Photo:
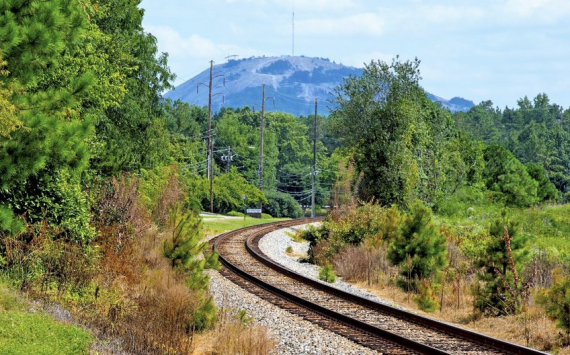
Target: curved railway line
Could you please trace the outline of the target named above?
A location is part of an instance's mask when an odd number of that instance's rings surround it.
[[[324,328],[344,336],[362,345],[386,354],[508,354],[533,355],[546,353],[476,333],[353,295],[300,275],[277,264],[262,253],[258,246],[259,240],[268,233],[278,229],[318,221],[314,219],[302,219],[255,226],[224,233],[215,239],[214,246],[219,252],[219,258],[223,266],[221,273],[226,277],[243,288],[276,305],[319,325]]]

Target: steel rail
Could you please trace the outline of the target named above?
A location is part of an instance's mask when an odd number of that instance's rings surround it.
[[[215,242],[215,249],[218,243],[225,238],[241,233],[260,228],[247,238],[245,242],[245,247],[252,256],[262,263],[278,272],[319,290],[353,303],[369,308],[378,312],[445,333],[452,336],[470,341],[483,346],[490,347],[508,354],[527,355],[547,355],[547,353],[498,339],[422,316],[380,303],[348,293],[312,279],[307,278],[289,269],[278,264],[262,253],[258,246],[259,240],[268,233],[277,229],[292,226],[319,221],[321,219],[304,219],[282,222],[277,222],[239,229],[219,236]],[[220,259],[224,265],[233,271],[242,275],[249,275],[244,277],[266,289],[275,289],[270,292],[288,294],[283,296],[292,299],[298,299],[299,297],[291,295],[244,272],[220,255]],[[429,346],[424,350],[432,354],[445,353]],[[339,314],[344,322],[362,322],[343,315]],[[300,303],[307,303],[306,307],[325,308],[305,300]],[[368,325],[379,330],[385,335],[387,331]],[[395,340],[400,336],[390,333]],[[337,313],[329,309],[328,312]],[[332,314],[327,317],[336,317]],[[348,321],[342,317],[350,318]],[[420,344],[424,347],[428,345]],[[415,350],[421,352],[423,350]]]

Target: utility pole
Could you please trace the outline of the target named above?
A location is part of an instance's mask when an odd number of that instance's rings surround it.
[[[263,162],[264,158],[263,154],[264,146],[264,124],[265,102],[265,84],[263,84],[262,89],[262,94],[261,113],[261,117],[260,140],[260,148],[259,183],[259,187],[260,191],[263,191]],[[260,204],[260,209],[261,207],[261,202]]]
[[[311,206],[311,217],[314,218],[315,216],[315,205],[316,185],[316,172],[317,174],[316,165],[316,157],[317,135],[317,116],[318,100],[319,99],[315,98],[315,111],[314,122],[313,157],[312,185]]]
[[[265,84],[262,84],[262,94],[261,113],[260,136],[260,152],[259,175],[259,187],[260,191],[263,191],[263,176],[264,154],[263,156],[264,148],[264,128],[265,122],[264,118],[265,110],[265,100],[266,102],[265,91]],[[270,97],[266,99],[272,98],[275,107],[275,101],[274,97]],[[260,202],[259,207],[261,209],[263,204]]]
[[[211,134],[212,99],[212,97],[221,93],[217,93],[212,95],[213,84],[213,79],[220,76],[224,77],[224,87],[225,85],[225,77],[222,75],[213,76],[213,66],[214,62],[212,59],[210,62],[210,69],[209,84],[199,83],[197,86],[197,94],[199,91],[199,86],[202,85],[208,87],[208,128],[207,132],[208,136],[207,143],[207,171],[208,177],[210,184],[210,212],[213,213],[213,174],[214,176],[213,167],[213,146]]]

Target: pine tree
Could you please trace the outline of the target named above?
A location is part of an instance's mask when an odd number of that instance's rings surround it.
[[[417,280],[428,278],[445,266],[446,262],[447,245],[445,238],[437,229],[433,221],[433,216],[431,210],[418,201],[412,207],[411,211],[405,215],[401,228],[394,234],[393,238],[390,242],[388,252],[388,257],[392,264],[401,266],[401,275],[405,280],[400,286],[412,285]]]
[[[475,259],[475,266],[482,269],[478,276],[483,285],[478,284],[474,290],[475,297],[474,302],[474,307],[483,313],[501,315],[518,312],[517,305],[521,301],[510,295],[509,288],[517,288],[521,286],[514,282],[521,270],[516,270],[528,258],[528,252],[524,247],[528,239],[519,232],[518,224],[513,221],[507,221],[504,215],[502,219],[498,219],[489,227],[489,237],[484,248]]]
[[[205,293],[209,285],[209,277],[202,272],[208,268],[219,268],[218,256],[217,252],[209,253],[206,252],[207,244],[203,239],[201,220],[194,212],[184,213],[179,205],[171,210],[170,218],[171,236],[163,244],[163,253],[166,258],[170,259],[172,267],[177,269],[186,275],[186,284],[194,293],[196,301],[199,305],[193,316],[194,327],[199,330],[213,326],[215,322],[217,310],[211,297]]]
[[[7,0],[0,3],[0,50],[7,64],[5,68],[9,75],[0,76],[0,85],[13,88],[9,100],[14,107],[16,116],[22,125],[8,136],[0,138],[0,201],[4,202],[4,208],[19,214],[27,213],[30,208],[40,211],[50,206],[51,197],[30,195],[24,188],[29,185],[32,176],[38,181],[42,181],[42,176],[58,171],[64,171],[73,175],[79,174],[86,165],[89,156],[85,141],[92,132],[92,124],[82,119],[79,111],[72,109],[78,106],[77,97],[92,85],[94,78],[90,73],[79,74],[69,79],[65,85],[43,86],[41,81],[52,72],[54,65],[65,51],[67,46],[80,40],[87,23],[87,15],[79,2],[73,0],[29,1]],[[29,205],[23,206],[16,203],[14,196],[21,193],[28,194]],[[5,213],[0,225],[10,224]]]

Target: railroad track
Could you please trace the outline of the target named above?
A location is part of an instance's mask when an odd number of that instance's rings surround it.
[[[317,221],[314,219],[302,219],[248,227],[220,235],[214,242],[214,247],[218,250],[223,267],[220,273],[243,288],[274,304],[338,334],[342,335],[362,345],[386,354],[506,354],[537,355],[546,353],[486,336],[398,309],[347,293],[311,279],[306,278],[275,263],[262,253],[258,246],[259,240],[268,233],[274,230]]]

